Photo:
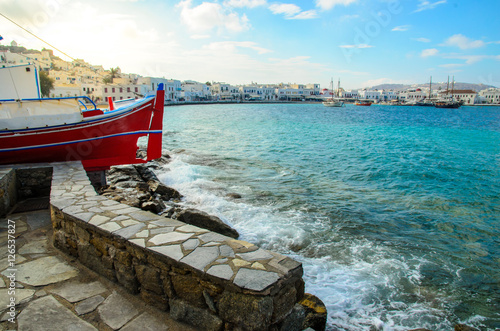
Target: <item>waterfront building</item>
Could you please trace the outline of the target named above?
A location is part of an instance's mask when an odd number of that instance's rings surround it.
[[[239,91],[243,99],[248,100],[263,100],[263,89],[257,85],[251,84],[253,85],[244,85],[239,87]]]
[[[480,91],[478,94],[478,103],[495,104],[500,104],[500,88],[491,88]]]
[[[359,91],[359,99],[362,99],[371,100],[375,102],[378,102],[381,98],[381,92],[377,90],[363,90]]]
[[[458,101],[462,101],[464,105],[472,105],[480,103],[478,96],[478,93],[472,90],[455,90],[449,93],[452,95],[453,99],[457,100]]]
[[[359,91],[357,90],[341,90],[341,97],[347,99],[359,99]]]
[[[181,83],[181,97],[186,101],[204,101],[211,100],[211,95],[210,88],[205,83],[201,83],[194,81],[189,80]]]
[[[219,83],[214,83],[210,86],[211,96],[212,94],[212,99],[217,100],[240,100],[241,98],[241,94],[239,91],[239,87],[234,86],[226,83],[218,82]]]

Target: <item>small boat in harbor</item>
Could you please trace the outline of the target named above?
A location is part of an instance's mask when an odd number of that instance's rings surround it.
[[[0,93],[0,164],[35,163],[44,162],[81,161],[86,171],[98,171],[105,170],[114,165],[141,163],[161,157],[164,102],[164,92],[163,84],[159,84],[157,92],[140,99],[124,100],[115,104],[109,99],[109,109],[100,109],[87,97],[41,98],[39,76],[35,65],[17,66],[0,68],[0,85],[3,89]],[[138,141],[142,136],[147,140],[147,155],[143,158],[137,157]]]
[[[370,100],[356,100],[354,104],[354,105],[359,106],[370,106],[372,105],[372,101]]]
[[[462,103],[457,101],[451,100],[442,100],[434,103],[434,106],[437,108],[447,108],[456,109],[461,107],[462,105]]]
[[[331,82],[332,92],[332,98],[323,102],[323,105],[327,107],[342,107],[344,106],[344,102],[340,99],[340,78],[339,80],[337,90],[335,94],[336,94],[336,97],[334,99],[333,86],[333,78]]]

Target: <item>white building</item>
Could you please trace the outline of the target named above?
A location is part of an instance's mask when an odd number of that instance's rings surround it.
[[[488,88],[490,89],[483,90],[478,93],[479,97],[478,99],[478,103],[496,104],[500,104],[500,89],[498,88]]]
[[[82,90],[81,86],[77,85],[69,84],[60,84],[58,85],[54,85],[54,87],[50,92],[50,97],[54,98],[65,97],[75,97],[85,95]]]
[[[414,89],[409,89],[405,91],[399,91],[398,95],[398,99],[401,101],[408,103],[414,103],[418,101],[420,101],[426,98],[428,98],[429,91],[421,90],[423,89],[417,88],[418,89],[412,88]]]
[[[202,101],[211,100],[211,95],[210,88],[205,83],[201,83],[193,81],[184,81],[181,85],[182,90],[181,94],[181,98],[184,98],[185,101]]]
[[[341,92],[341,96],[342,98],[353,99],[359,99],[359,91],[357,90],[342,90]]]
[[[217,100],[240,100],[241,98],[241,94],[239,90],[239,87],[233,86],[229,84],[223,83],[212,83],[211,87],[210,85],[210,90],[212,95],[212,99]]]
[[[462,101],[464,105],[472,105],[480,103],[480,99],[478,97],[478,93],[472,90],[454,90],[453,93],[453,98],[458,101]]]
[[[165,101],[168,102],[173,101],[177,101],[182,97],[181,93],[182,93],[181,81],[177,80],[161,78],[147,77],[139,77],[137,80],[137,85],[147,85],[147,92],[156,91],[160,83],[164,83],[165,95]]]
[[[239,86],[239,91],[243,99],[248,100],[264,100],[263,89],[257,85],[244,85],[240,87]]]
[[[359,98],[362,99],[372,100],[378,102],[381,98],[381,91],[374,90],[376,91],[368,90],[361,90],[363,91],[359,91]]]
[[[130,99],[137,99],[142,96],[146,95],[150,88],[146,85],[129,84],[127,85],[109,84],[101,86],[103,99],[107,101],[107,97],[111,97],[113,101],[116,101]]]

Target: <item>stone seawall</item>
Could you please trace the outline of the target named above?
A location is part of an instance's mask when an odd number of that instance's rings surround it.
[[[80,163],[71,163],[53,164],[51,207],[55,246],[78,259],[82,263],[104,276],[120,284],[132,293],[139,294],[144,301],[162,310],[169,311],[172,318],[183,321],[206,330],[302,330],[306,312],[304,307],[298,303],[304,296],[303,270],[301,264],[283,255],[261,249],[254,245],[175,220],[159,216],[97,195]]]

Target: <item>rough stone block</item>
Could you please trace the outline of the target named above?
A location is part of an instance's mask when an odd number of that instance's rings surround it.
[[[163,285],[162,281],[160,277],[160,269],[151,266],[141,265],[136,265],[135,268],[136,273],[141,289],[145,289],[154,293],[159,294],[157,295],[163,294]]]
[[[141,289],[140,294],[141,297],[146,303],[151,305],[162,311],[168,311],[169,309],[169,302],[168,298],[164,295],[159,295],[158,293],[149,291],[145,289]]]
[[[281,323],[280,322],[278,330],[283,331],[297,331],[304,330],[305,310],[303,306],[297,303],[293,308],[291,312],[287,315]]]
[[[219,311],[219,316],[224,320],[234,324],[239,327],[246,330],[266,330],[271,323],[271,319],[273,310],[273,299],[267,296],[263,297],[248,295],[226,291],[222,295],[218,303],[217,307]]]
[[[288,315],[293,308],[296,302],[296,297],[297,291],[293,286],[289,286],[281,289],[279,293],[275,297],[274,295],[273,301],[274,309],[272,317],[272,324],[280,321],[287,315]]]
[[[303,327],[305,328],[310,327],[317,331],[324,331],[326,326],[327,318],[327,312],[326,308],[324,304],[320,299],[315,296],[311,294],[306,293],[303,299],[298,303],[305,308],[305,319]]]
[[[203,308],[206,307],[205,300],[203,296],[203,288],[200,284],[198,278],[193,275],[178,275],[174,274],[171,277],[173,287],[177,296],[184,300],[192,305]]]
[[[114,265],[117,281],[131,293],[135,294],[139,293],[139,283],[135,274],[133,267],[128,266],[115,262]]]
[[[184,322],[197,327],[204,330],[211,331],[217,331],[222,330],[223,325],[223,321],[218,317],[212,314],[207,310],[192,306],[187,303],[180,300],[171,300],[170,305],[170,315],[173,319]]]

